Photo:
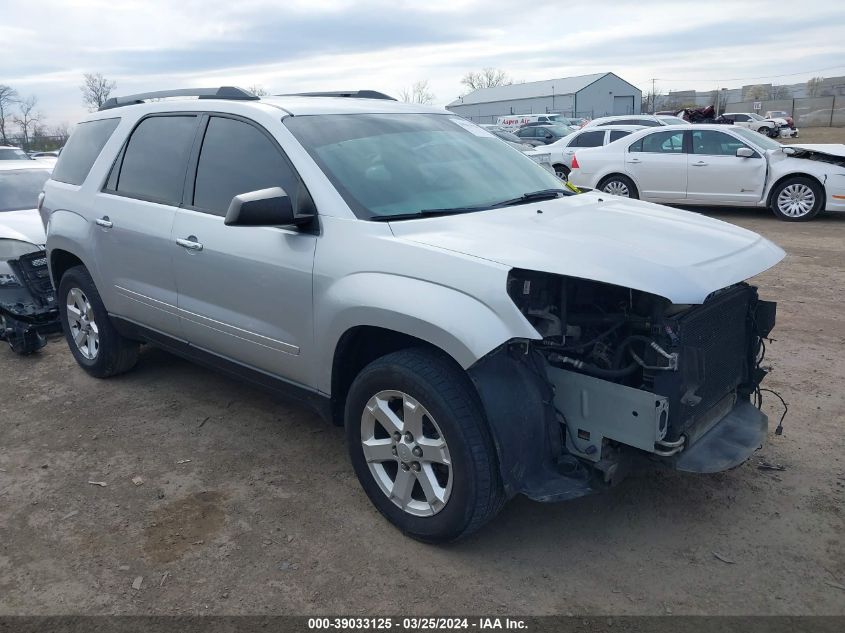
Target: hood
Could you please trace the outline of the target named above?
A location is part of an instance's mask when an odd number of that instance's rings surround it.
[[[0,239],[10,239],[23,241],[38,245],[44,245],[46,242],[46,234],[39,214],[36,209],[26,210],[0,212]]]
[[[845,158],[845,144],[805,144],[793,144],[789,146],[794,148],[797,150],[808,150],[812,152]]]
[[[542,202],[466,214],[391,222],[390,227],[397,238],[490,260],[509,267],[546,272],[603,282],[656,294],[678,304],[702,303],[710,293],[763,272],[781,260],[785,254],[779,247],[753,232],[693,213],[644,202],[595,193],[584,194]]]

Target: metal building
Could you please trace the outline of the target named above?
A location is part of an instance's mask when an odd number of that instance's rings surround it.
[[[609,115],[640,113],[642,94],[641,90],[611,72],[522,83],[478,89],[457,99],[445,107],[463,117],[479,123],[495,123],[497,117],[507,115],[553,113],[590,118]]]

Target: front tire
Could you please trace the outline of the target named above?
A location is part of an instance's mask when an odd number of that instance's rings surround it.
[[[138,342],[128,340],[118,333],[112,324],[92,278],[84,266],[77,266],[69,269],[63,274],[58,288],[59,313],[65,337],[71,352],[79,365],[89,374],[98,378],[105,378],[125,372],[132,368],[137,361],[139,348]]]
[[[425,542],[448,542],[474,532],[498,512],[503,502],[503,493],[492,440],[471,383],[465,373],[442,353],[424,348],[412,348],[389,354],[370,363],[355,379],[348,394],[345,411],[347,442],[353,467],[365,492],[379,511],[405,534]]]
[[[608,194],[635,199],[638,199],[638,192],[635,185],[631,179],[626,176],[619,174],[613,174],[603,179],[599,184],[597,189]]]
[[[773,189],[770,199],[770,206],[775,216],[782,220],[790,222],[798,222],[811,220],[821,212],[824,206],[824,192],[818,181],[805,177],[794,177],[787,179],[780,183]]]

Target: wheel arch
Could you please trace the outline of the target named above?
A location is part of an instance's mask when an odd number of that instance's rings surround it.
[[[69,251],[59,248],[55,248],[50,251],[49,262],[49,267],[54,288],[58,289],[62,277],[67,270],[75,266],[81,265],[87,267],[83,261],[76,255]]]
[[[804,171],[788,173],[782,176],[772,183],[766,195],[766,207],[770,209],[772,206],[774,192],[778,187],[786,181],[795,178],[806,178],[814,181],[818,184],[822,191],[823,198],[822,203],[822,211],[824,211],[824,206],[827,199],[827,194],[823,181],[817,176]]]
[[[605,181],[615,176],[619,176],[625,178],[633,184],[638,199],[640,194],[640,188],[636,179],[629,174],[619,170],[613,170],[597,179],[595,188],[600,191]]]

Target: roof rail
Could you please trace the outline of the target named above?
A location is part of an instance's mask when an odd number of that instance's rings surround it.
[[[224,86],[216,88],[192,88],[160,91],[136,94],[123,97],[114,97],[107,100],[99,109],[100,111],[128,105],[139,104],[150,99],[173,97],[197,97],[201,99],[251,100],[257,100],[261,98],[246,90],[230,86]]]
[[[318,92],[293,93],[279,96],[296,96],[319,97],[343,97],[350,98],[373,99],[391,100],[396,101],[396,99],[384,93],[372,90],[358,90],[356,91],[340,91]]]

